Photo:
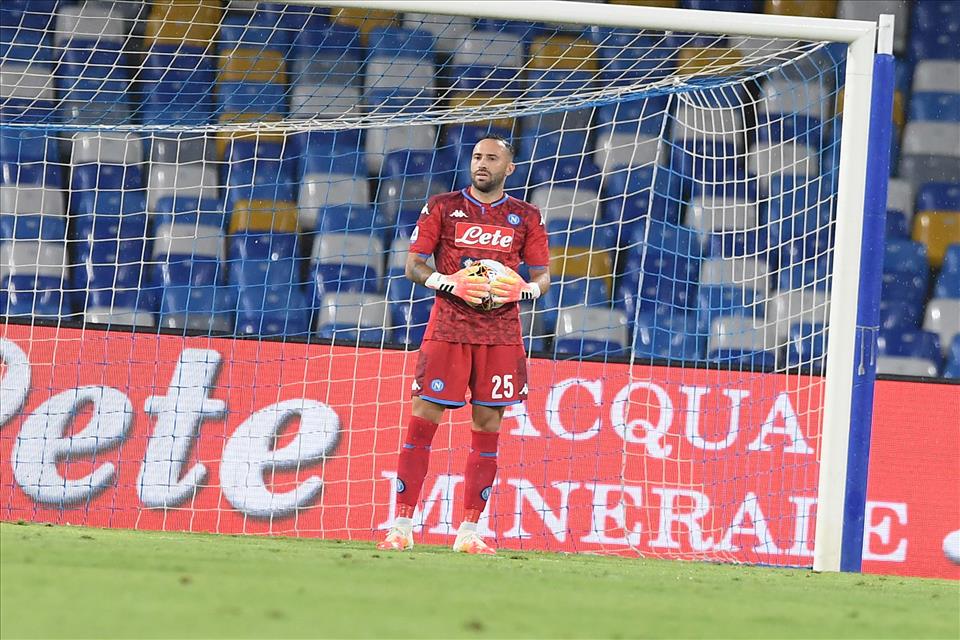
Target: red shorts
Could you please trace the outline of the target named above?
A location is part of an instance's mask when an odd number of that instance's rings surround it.
[[[472,404],[497,407],[517,404],[527,399],[527,373],[526,354],[522,345],[483,345],[424,340],[420,348],[412,394],[435,403],[449,407],[460,407],[465,405],[465,392],[469,386]]]

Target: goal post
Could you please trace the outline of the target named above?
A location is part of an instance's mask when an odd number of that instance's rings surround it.
[[[463,157],[477,137],[491,131],[513,138],[519,154],[506,190],[540,207],[550,240],[552,291],[520,312],[531,360],[530,401],[506,410],[501,475],[479,530],[516,546],[809,566],[819,571],[859,571],[863,541],[893,89],[892,18],[869,22],[561,1],[467,3],[397,0],[137,3],[20,3],[4,11],[1,90],[0,261],[3,371],[0,457],[13,468],[0,485],[0,518],[32,517],[135,527],[374,538],[394,514],[393,470],[416,352],[430,308],[430,294],[402,278],[402,260],[426,198],[470,184]],[[462,415],[438,439],[417,522],[428,542],[450,536],[464,444]]]

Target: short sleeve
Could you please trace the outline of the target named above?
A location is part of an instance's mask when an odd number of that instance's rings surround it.
[[[424,255],[433,255],[440,237],[442,217],[438,211],[433,198],[422,209],[412,236],[409,252]]]
[[[550,259],[548,240],[544,219],[539,209],[532,207],[532,213],[527,219],[527,231],[521,257],[523,261],[530,267],[538,267],[545,268],[549,267]]]

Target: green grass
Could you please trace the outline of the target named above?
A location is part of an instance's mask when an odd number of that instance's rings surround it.
[[[464,557],[438,547],[419,547],[411,553],[378,553],[371,544],[293,539],[142,532],[34,525],[0,524],[0,635],[4,640],[22,637],[581,637],[604,638],[658,637],[845,638],[960,638],[960,586],[955,582],[846,574],[815,574],[805,571],[602,557],[503,552],[496,557]]]

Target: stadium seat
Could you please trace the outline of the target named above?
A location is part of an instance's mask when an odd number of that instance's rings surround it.
[[[749,152],[747,162],[749,173],[757,175],[761,191],[767,191],[771,178],[779,174],[812,177],[820,174],[819,159],[817,151],[809,146],[792,142],[776,143],[765,143],[761,142],[751,147]]]
[[[628,344],[628,324],[626,316],[620,311],[610,309],[586,307],[562,308],[558,310],[556,334],[554,345],[556,352],[562,354],[576,354],[584,356],[595,355],[625,355],[624,351]]]
[[[661,306],[656,312],[645,312],[638,315],[634,330],[634,340],[633,347],[636,358],[641,359],[693,362],[700,360],[704,357],[706,346],[706,333],[698,333],[695,316]]]
[[[803,16],[823,18],[836,18],[837,0],[764,0],[764,13],[773,15],[794,16]]]
[[[948,351],[946,362],[943,372],[943,377],[951,379],[960,379],[960,333],[953,338]]]
[[[597,109],[597,119],[601,125],[597,128],[596,141],[593,147],[593,161],[607,175],[619,169],[627,167],[642,167],[659,162],[661,153],[659,141],[664,122],[667,101],[657,98],[652,98],[604,106]]]
[[[629,84],[643,80],[651,82],[665,79],[673,74],[676,67],[675,55],[676,49],[682,42],[679,38],[611,27],[590,27],[590,36],[597,45],[597,55],[600,62],[600,77],[603,82],[610,83],[620,82]]]
[[[369,105],[375,105],[388,100],[393,104],[401,104],[409,108],[423,108],[431,105],[435,93],[436,72],[433,60],[434,37],[428,31],[408,29],[399,27],[385,27],[372,29],[368,34],[369,44],[365,65],[364,86],[364,102]]]
[[[158,209],[167,212],[157,223],[154,233],[152,285],[160,289],[160,300],[157,306],[160,326],[173,329],[229,331],[233,328],[228,292],[225,287],[223,213],[214,201],[213,206],[197,199],[167,199],[159,200]]]
[[[928,0],[914,5],[912,12],[912,26],[910,38],[910,50],[911,58],[916,60],[933,59],[960,60],[960,43],[954,35],[960,30],[960,15],[953,2],[933,1]]]
[[[776,363],[776,345],[766,326],[756,318],[733,316],[723,316],[715,319],[710,330],[707,345],[707,360],[732,366],[771,367]]]
[[[936,333],[928,331],[883,331],[879,333],[877,342],[879,354],[885,356],[897,356],[923,358],[935,363],[939,362],[941,358],[940,336]]]
[[[711,258],[703,261],[700,270],[700,286],[711,285],[731,285],[746,289],[755,290],[761,298],[765,299],[770,288],[769,268],[764,261],[753,258]]]
[[[385,328],[390,326],[387,302],[382,295],[372,293],[342,292],[324,296],[317,314],[316,334],[322,338],[333,339],[339,342],[351,343],[364,342],[376,344],[382,344],[386,336]]]
[[[436,128],[432,125],[412,125],[407,127],[386,129],[378,128],[367,129],[365,133],[365,146],[367,169],[373,175],[379,175],[384,158],[392,152],[406,150],[414,150],[421,151],[432,150],[436,147],[437,137]]]
[[[954,337],[960,333],[960,300],[956,299],[934,298],[927,304],[923,327],[924,331],[935,333],[939,335],[941,345],[946,348],[950,345]]]
[[[677,75],[729,75],[739,71],[742,59],[742,55],[739,50],[727,46],[723,39],[707,37],[703,38],[712,44],[697,46],[688,44],[680,48],[677,58]]]
[[[960,123],[946,122],[924,122],[908,122],[903,134],[903,145],[899,168],[900,176],[909,180],[915,185],[931,182],[941,181],[946,177],[960,175],[960,148],[956,144],[956,140],[960,139]]]
[[[399,15],[395,12],[386,10],[359,8],[340,8],[331,10],[330,19],[337,24],[351,27],[359,30],[362,45],[367,46],[370,33],[375,29],[395,26],[398,22]]]
[[[143,161],[143,147],[141,138],[132,134],[101,132],[82,132],[74,135],[71,148],[71,164],[76,165],[91,163],[116,164],[120,165],[137,164]]]
[[[143,101],[139,108],[144,124],[166,124],[201,125],[209,123],[213,118],[214,83],[216,78],[214,57],[207,54],[206,47],[183,45],[155,44],[150,49],[139,73],[143,95]]]
[[[778,248],[779,257],[778,288],[782,290],[794,290],[810,288],[826,291],[830,290],[833,254],[832,249],[832,238],[828,231],[816,234],[812,234],[804,238]]]
[[[795,239],[805,237],[829,226],[831,219],[829,204],[832,195],[825,180],[819,177],[809,178],[805,176],[783,175],[775,175],[769,181],[769,198],[764,221],[769,232],[769,247],[774,248],[790,244]]]
[[[463,39],[474,30],[474,18],[458,16],[404,12],[403,17],[403,27],[410,29],[421,29],[431,33],[434,38],[436,54],[445,57],[449,56],[456,51]]]
[[[897,229],[903,228],[907,230],[911,229],[915,209],[914,205],[915,199],[913,186],[909,181],[899,178],[890,178],[888,185],[887,202],[888,230],[890,226],[889,218],[894,218]],[[909,235],[908,232],[902,235]]]
[[[819,81],[798,82],[794,79],[773,77],[764,82],[758,117],[758,136],[761,141],[776,143],[793,140],[819,150],[824,130],[822,122],[833,114],[826,108],[829,88]]]
[[[821,324],[826,325],[829,318],[830,308],[829,296],[825,292],[809,289],[791,291],[779,291],[773,294],[766,303],[766,321],[771,332],[770,336],[778,347],[784,345],[791,329],[794,324]]]
[[[724,11],[746,13],[753,13],[758,12],[762,5],[761,0],[681,0],[680,5],[684,8],[688,9],[703,10]]]
[[[534,327],[540,332],[547,334],[553,334],[556,329],[558,310],[564,307],[584,306],[601,308],[610,306],[610,296],[605,287],[605,282],[586,278],[572,279],[553,282],[545,294],[535,302],[533,310],[533,318]]]
[[[921,243],[926,247],[931,267],[936,269],[941,266],[947,246],[953,244],[960,243],[960,211],[922,211],[917,214],[914,223],[913,239]]]
[[[914,94],[929,93],[942,93],[955,94],[960,93],[960,60],[921,59],[917,61],[913,75],[912,90]]]
[[[880,327],[885,330],[915,330],[919,328],[923,312],[922,306],[911,300],[895,299],[886,299],[882,298],[880,302]]]
[[[359,233],[341,233],[337,234],[319,234],[315,239],[311,258],[315,287],[315,294],[319,298],[332,293],[346,291],[375,292],[380,290],[379,282],[383,271],[382,263],[384,250],[382,241],[375,235]]]
[[[896,356],[882,355],[877,357],[876,362],[876,373],[879,375],[898,375],[903,376],[935,378],[938,374],[938,367],[934,361],[921,358],[906,356]]]
[[[956,182],[933,182],[922,185],[917,196],[917,210],[960,211],[960,181]]]
[[[212,44],[217,33],[221,19],[222,11],[218,4],[206,2],[202,0],[161,0],[153,3],[146,25],[146,41],[148,46],[159,44],[178,46],[186,45],[206,48]]]
[[[684,185],[680,177],[659,167],[648,166],[610,173],[604,176],[604,194],[606,198],[602,205],[603,220],[625,226],[620,238],[632,238],[643,232],[648,220],[660,223],[664,222],[674,225],[679,225],[681,216],[681,208],[684,202],[682,191]]]
[[[960,123],[960,93],[930,92],[915,92],[911,97],[909,115],[909,120],[914,122],[921,121],[936,121]]]
[[[889,300],[902,300],[921,308],[926,299],[929,281],[929,273],[920,274],[908,272],[885,272],[882,276],[882,299]]]
[[[703,240],[713,233],[757,228],[759,224],[759,209],[755,185],[751,183],[737,181],[733,183],[695,185],[693,194],[685,216],[684,225],[700,233]]]
[[[546,220],[574,220],[592,223],[598,219],[600,200],[600,181],[599,170],[593,165],[576,158],[570,158],[534,165],[531,171],[531,184],[536,185],[531,191],[530,202],[539,208]]]
[[[386,156],[381,171],[376,206],[379,226],[389,231],[394,226],[400,235],[410,235],[421,211],[431,196],[450,191],[453,187],[453,174],[450,170],[456,163],[456,159],[445,153],[437,151],[404,151],[392,152]]]
[[[890,240],[885,244],[884,273],[901,273],[927,275],[929,271],[929,263],[926,246],[918,242],[907,240]]]
[[[791,367],[801,367],[808,368],[815,373],[822,372],[825,364],[827,335],[826,327],[822,324],[798,323],[790,326],[786,351],[786,366]]]
[[[10,316],[27,316],[57,318],[70,315],[73,306],[69,290],[65,287],[67,258],[66,244],[62,240],[17,240],[0,242],[0,314]]]
[[[763,300],[757,300],[755,290],[725,285],[702,286],[697,290],[696,299],[696,332],[705,336],[709,333],[715,319],[724,316],[732,316],[758,318],[764,318]]]

